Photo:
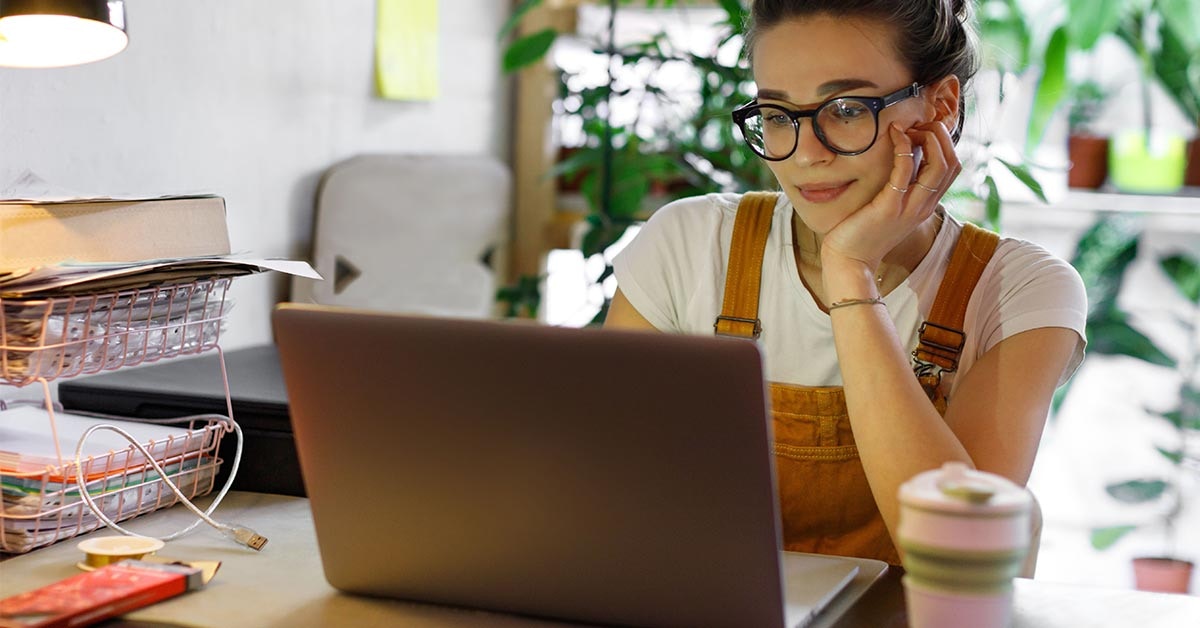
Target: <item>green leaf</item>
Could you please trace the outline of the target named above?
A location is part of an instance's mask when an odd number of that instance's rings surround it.
[[[589,227],[583,236],[580,249],[586,259],[603,251],[603,242],[606,238],[604,231],[608,226],[601,215],[588,215],[587,220]]]
[[[1120,0],[1069,0],[1067,26],[1072,46],[1080,50],[1087,51],[1093,48],[1101,35],[1112,32],[1120,21],[1123,4]]]
[[[584,235],[581,250],[586,259],[594,255],[602,253],[623,236],[625,231],[629,227],[629,222],[605,220],[603,216],[594,214],[587,217],[589,228]]]
[[[1042,64],[1042,75],[1036,86],[1033,105],[1026,137],[1026,152],[1031,153],[1041,141],[1048,123],[1066,91],[1067,58],[1068,38],[1066,26],[1060,26],[1053,33],[1047,45]],[[1038,195],[1045,203],[1045,198],[1039,191]]]
[[[1156,446],[1155,449],[1162,455],[1174,464],[1180,464],[1184,457],[1184,452],[1181,450],[1168,450],[1164,448]]]
[[[1164,23],[1159,31],[1162,46],[1152,58],[1153,73],[1173,101],[1177,103],[1187,117],[1194,120],[1200,117],[1200,45],[1188,43],[1184,35],[1177,30],[1170,27],[1170,23]],[[1192,38],[1196,36],[1193,30]]]
[[[1137,479],[1106,486],[1106,492],[1120,502],[1132,504],[1144,503],[1160,498],[1168,485],[1165,481],[1158,479]]]
[[[1173,255],[1160,260],[1159,265],[1183,296],[1193,303],[1200,303],[1200,266],[1195,258],[1185,255]]]
[[[1089,321],[1086,331],[1089,342],[1088,351],[1093,354],[1110,355],[1124,355],[1145,361],[1155,365],[1171,367],[1176,363],[1144,335],[1125,322],[1122,316],[1111,315],[1101,320]]]
[[[1062,404],[1067,397],[1074,379],[1068,380],[1068,381],[1068,382],[1056,389],[1052,397],[1051,410],[1050,419],[1053,421],[1057,416],[1057,414]]]
[[[996,160],[1002,164],[1013,174],[1044,203],[1048,203],[1041,185],[1023,164],[1014,164],[996,156]]]
[[[987,190],[985,201],[986,213],[986,219],[988,226],[994,229],[998,229],[1000,220],[1000,209],[1001,201],[999,192],[994,179],[991,175],[987,175],[984,180]]]
[[[590,147],[581,147],[565,159],[555,164],[545,176],[549,178],[576,174],[597,166],[601,161],[601,152],[598,148]]]
[[[582,190],[595,211],[617,220],[630,220],[640,215],[643,208],[643,201],[649,193],[652,178],[662,178],[679,170],[672,158],[656,153],[643,153],[639,149],[643,142],[635,136],[631,136],[625,145],[614,149],[611,162],[612,172],[608,179],[609,187],[606,206],[604,206],[602,163],[590,171],[596,175],[584,180]]]
[[[541,284],[545,277],[538,275],[521,275],[514,283],[497,289],[496,301],[505,304],[505,317],[512,318],[520,316],[528,318],[536,318],[541,300]]]
[[[1171,412],[1158,413],[1158,415],[1173,425],[1174,427],[1179,428],[1183,426],[1183,421],[1182,412],[1178,410],[1170,411]]]
[[[1094,549],[1101,550],[1107,549],[1113,545],[1121,538],[1136,528],[1136,526],[1126,525],[1122,526],[1118,526],[1094,529],[1091,535],[1091,543]]]
[[[589,327],[593,327],[602,326],[605,321],[611,305],[611,299],[605,298],[599,310],[592,320],[588,324]]]
[[[510,73],[532,64],[542,59],[553,44],[557,36],[557,32],[552,28],[547,28],[530,35],[520,38],[512,43],[504,53],[502,64],[502,68],[505,73]]]
[[[1117,298],[1122,288],[1127,268],[1137,256],[1140,230],[1133,220],[1126,216],[1109,215],[1097,221],[1079,240],[1071,263],[1080,274],[1087,291],[1089,307],[1089,323],[1105,319],[1117,311]]]
[[[990,67],[1019,73],[1028,67],[1032,43],[1032,39],[1027,20],[1017,0],[986,0],[980,3],[979,21],[985,64]]]
[[[542,0],[522,0],[514,9],[512,13],[497,35],[497,39],[501,40],[510,33],[527,13],[532,9],[542,4]]]
[[[1171,30],[1180,37],[1186,48],[1196,51],[1200,48],[1200,8],[1194,0],[1157,0],[1159,12],[1163,18],[1163,26]]]
[[[648,176],[653,179],[660,179],[667,178],[681,174],[683,171],[680,167],[679,163],[670,154],[656,153],[641,155],[639,161],[638,168]]]
[[[633,218],[641,212],[642,206],[642,201],[650,191],[650,181],[645,173],[628,167],[623,167],[615,170],[609,210],[611,216],[625,218]]]
[[[732,26],[737,30],[741,30],[746,18],[746,11],[740,0],[719,0],[719,3],[725,11],[727,15],[727,23]]]

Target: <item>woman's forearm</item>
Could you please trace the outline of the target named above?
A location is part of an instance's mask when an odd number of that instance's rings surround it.
[[[877,504],[894,540],[899,516],[898,491],[901,484],[920,471],[938,467],[945,461],[957,460],[973,464],[968,452],[934,407],[913,374],[908,358],[884,305],[863,303],[831,309],[830,313],[849,417],[863,466]],[[835,283],[826,278],[826,286],[837,286],[829,291],[831,304],[849,299],[868,299],[874,296],[870,273],[852,268],[842,273],[844,280]],[[842,272],[826,266],[826,273]]]

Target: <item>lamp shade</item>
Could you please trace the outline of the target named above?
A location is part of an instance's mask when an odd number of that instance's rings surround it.
[[[88,63],[108,58],[123,50],[128,43],[123,0],[0,0],[0,66],[34,68],[58,67]]]

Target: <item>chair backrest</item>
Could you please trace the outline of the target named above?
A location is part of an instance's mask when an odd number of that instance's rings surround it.
[[[325,281],[293,280],[291,300],[385,311],[463,317],[486,317],[493,311],[495,280],[487,258],[502,239],[510,205],[511,178],[507,167],[492,157],[451,155],[362,155],[334,165],[324,173],[316,197],[312,262]]]

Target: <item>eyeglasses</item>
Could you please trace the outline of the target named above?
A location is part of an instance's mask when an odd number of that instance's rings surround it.
[[[748,146],[761,157],[770,161],[780,161],[789,158],[797,148],[801,118],[811,118],[813,130],[819,141],[831,151],[840,155],[851,156],[863,153],[870,149],[877,139],[879,112],[894,104],[920,95],[922,87],[917,82],[882,97],[847,96],[832,99],[811,110],[794,111],[775,105],[758,104],[756,100],[734,110],[731,115]]]

